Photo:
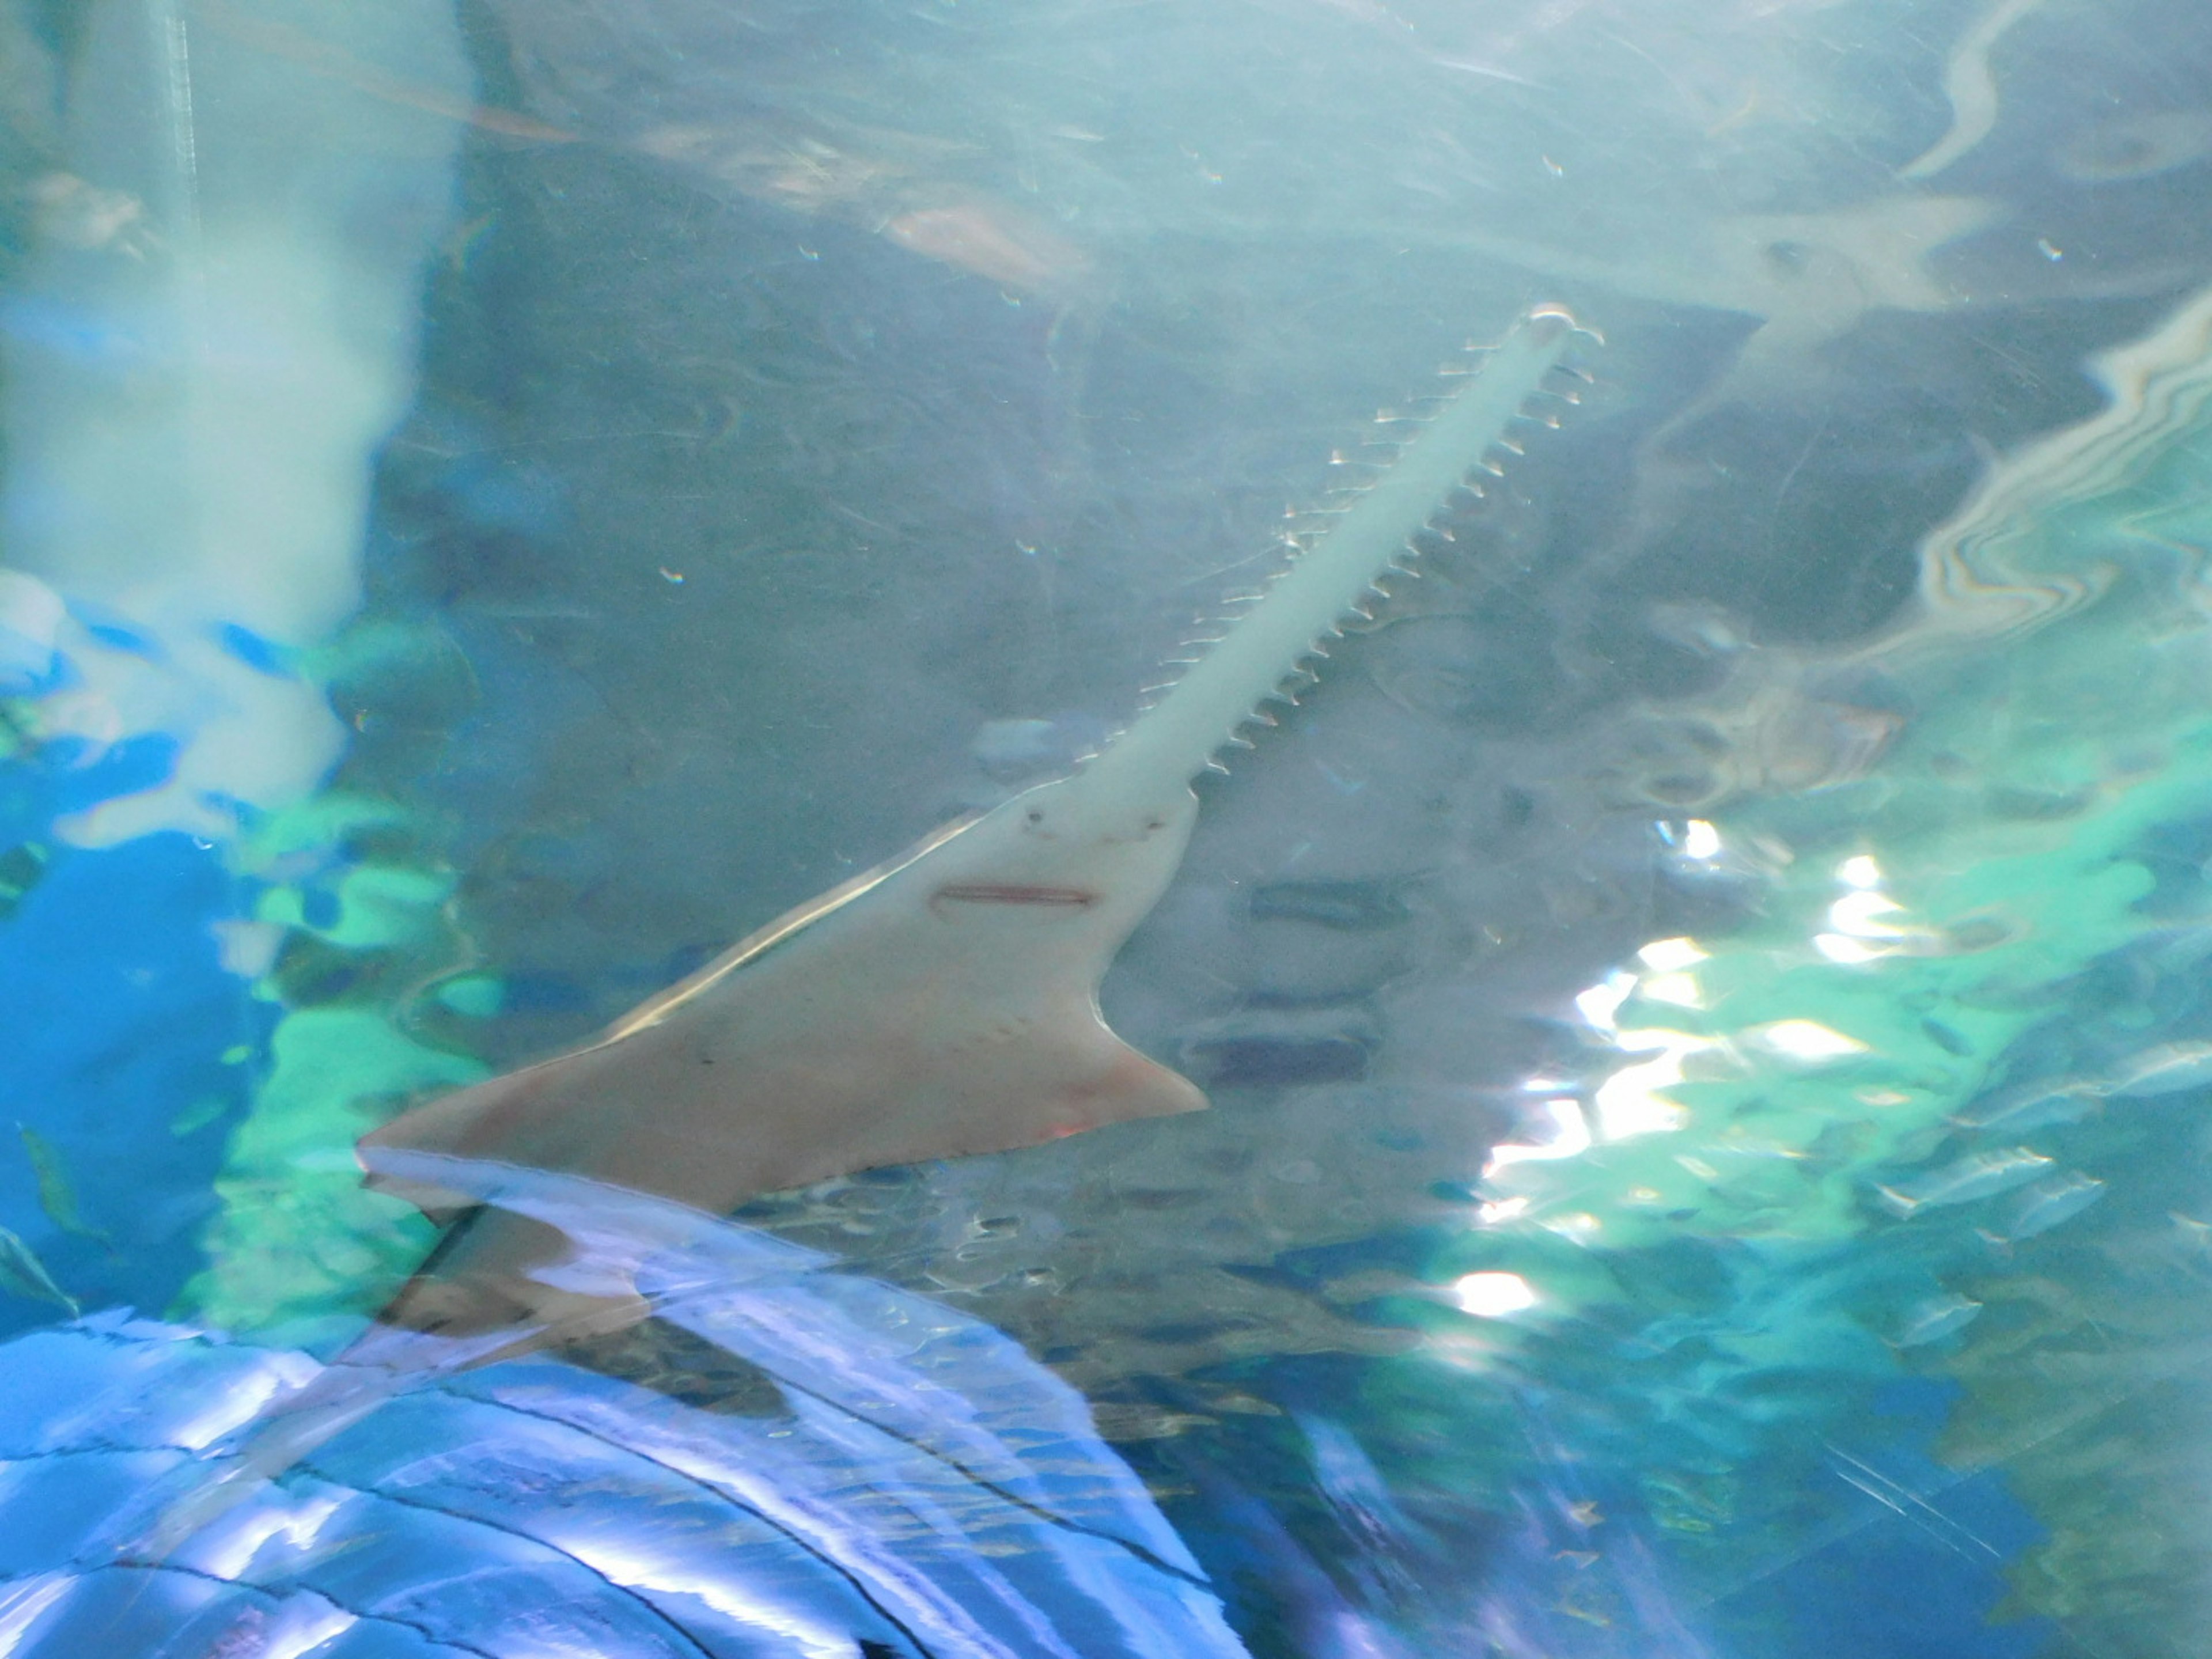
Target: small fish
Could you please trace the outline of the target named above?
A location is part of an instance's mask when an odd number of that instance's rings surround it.
[[[2049,1170],[2054,1160],[2023,1146],[1964,1158],[1936,1170],[1894,1183],[1878,1185],[1876,1189],[1898,1214],[1909,1216],[1923,1207],[1940,1207],[1973,1202],[2026,1184]]]
[[[14,1231],[0,1226],[0,1289],[27,1299],[47,1302],[64,1308],[74,1319],[81,1313],[80,1304],[59,1287],[32,1249]]]
[[[1071,292],[1080,287],[1090,273],[1091,259],[1082,249],[1039,220],[976,192],[954,198],[907,206],[884,221],[879,233],[908,251],[950,266],[963,269],[1020,292],[1049,295]]]
[[[2002,1091],[1971,1106],[1953,1120],[1960,1128],[2019,1134],[2054,1125],[2076,1121],[2097,1110],[2107,1090],[2101,1085],[2084,1079],[2071,1079],[2055,1083],[2042,1081]]]
[[[1956,1293],[1929,1299],[1915,1307],[1891,1344],[1900,1351],[1940,1342],[1961,1330],[1982,1312],[1983,1304]]]
[[[2082,1212],[2104,1195],[2106,1183],[2075,1170],[2035,1183],[2017,1195],[1995,1228],[1984,1235],[2006,1243],[2017,1243],[2045,1232]]]
[[[2109,1092],[2120,1098],[2141,1098],[2178,1093],[2212,1083],[2212,1042],[2189,1041],[2158,1045],[2133,1056],[2118,1068]]]
[[[83,1219],[73,1188],[65,1173],[58,1152],[32,1127],[18,1122],[19,1134],[35,1176],[41,1210],[62,1231],[112,1248],[112,1237]]]
[[[2062,145],[2052,161],[2056,171],[2066,178],[2087,183],[2112,183],[2149,178],[2198,161],[2212,150],[2212,112],[2200,109],[2135,110],[2093,125]]]

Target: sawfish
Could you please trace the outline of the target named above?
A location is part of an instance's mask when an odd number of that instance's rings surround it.
[[[184,1494],[149,1493],[153,1516],[121,1528],[127,1558],[160,1561],[256,1488],[393,1397],[433,1379],[555,1346],[574,1347],[653,1316],[629,1267],[640,1252],[496,1195],[535,1172],[721,1214],[750,1197],[871,1168],[1020,1148],[1117,1122],[1199,1110],[1208,1103],[1196,1085],[1131,1047],[1104,1024],[1097,994],[1113,957],[1175,877],[1199,809],[1194,781],[1298,685],[1348,621],[1370,614],[1392,572],[1411,572],[1413,538],[1519,446],[1524,423],[1556,424],[1542,399],[1575,400],[1580,373],[1564,361],[1579,325],[1563,308],[1541,307],[1525,314],[1372,483],[1333,510],[1254,605],[1133,723],[1073,772],[941,829],[902,854],[780,917],[575,1050],[428,1102],[363,1137],[356,1150],[370,1186],[411,1202],[447,1230],[428,1258],[360,1336],[311,1382],[256,1414]]]
[[[1207,1103],[1194,1084],[1123,1042],[1102,1019],[1098,988],[1113,957],[1175,876],[1199,809],[1193,783],[1303,672],[1341,625],[1374,604],[1391,571],[1409,568],[1411,541],[1474,473],[1508,451],[1539,397],[1561,395],[1560,363],[1576,325],[1564,310],[1540,309],[1522,319],[1372,484],[1358,493],[1258,599],[1152,707],[1073,773],[933,833],[898,857],[781,917],[576,1050],[447,1096],[400,1115],[359,1143],[370,1183],[443,1218],[469,1201],[402,1175],[386,1155],[406,1150],[571,1173],[723,1213],[746,1198],[866,1169],[1027,1146],[1116,1122],[1200,1109]]]

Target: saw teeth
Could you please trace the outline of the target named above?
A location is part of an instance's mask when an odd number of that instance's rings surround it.
[[[1171,676],[1144,689],[1146,698],[1164,692],[1164,708],[1182,711],[1178,724],[1160,714],[1159,744],[1142,748],[1135,765],[1195,765],[1206,740],[1231,751],[1255,746],[1241,728],[1276,726],[1276,714],[1257,706],[1299,708],[1303,691],[1318,682],[1336,640],[1375,632],[1394,599],[1395,576],[1421,577],[1420,556],[1461,543],[1450,525],[1492,498],[1486,481],[1508,477],[1506,463],[1524,454],[1525,429],[1559,426],[1558,411],[1579,401],[1578,386],[1597,383],[1584,369],[1561,362],[1565,324],[1584,334],[1565,312],[1534,313],[1540,327],[1506,337],[1504,358],[1481,346],[1442,372],[1457,379],[1484,371],[1495,361],[1518,363],[1510,392],[1462,408],[1449,397],[1425,395],[1376,411],[1377,431],[1328,456],[1336,483],[1316,506],[1286,506],[1275,538],[1289,556],[1265,572],[1255,591],[1224,596],[1216,609],[1191,623],[1177,653],[1161,666]],[[1273,595],[1286,607],[1280,621],[1251,635],[1251,648],[1239,650],[1236,634],[1221,635],[1228,616]],[[1418,489],[1431,496],[1425,520],[1407,490],[1374,486],[1370,477],[1410,458],[1419,459]],[[1224,650],[1232,653],[1217,673],[1194,677],[1179,672],[1212,661]],[[1241,714],[1236,707],[1279,670],[1275,684]],[[1240,560],[1233,568],[1241,580],[1253,582],[1255,563]],[[1289,641],[1311,628],[1315,635],[1283,661]],[[1206,757],[1206,769],[1222,774],[1229,770],[1217,754]],[[1275,586],[1296,573],[1302,577],[1287,592]],[[1328,544],[1340,532],[1346,536],[1340,552]],[[1317,554],[1328,562],[1317,568],[1305,562]]]
[[[1532,307],[1525,315],[1525,322],[1547,321],[1565,323],[1570,333],[1581,336],[1601,344],[1604,343],[1604,337],[1598,331],[1582,323],[1567,307],[1556,303],[1546,303]]]
[[[1332,455],[1329,465],[1333,470],[1342,471],[1358,470],[1370,476],[1364,482],[1370,483],[1389,470],[1395,463],[1395,454],[1367,458],[1348,455],[1340,451]],[[1336,487],[1364,487],[1362,485]],[[1367,446],[1371,448],[1383,446]]]

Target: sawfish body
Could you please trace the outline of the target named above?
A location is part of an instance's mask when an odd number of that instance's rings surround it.
[[[1104,968],[1173,878],[1197,811],[1186,781],[1156,799],[1100,805],[1091,778],[1081,775],[1029,791],[977,819],[949,826],[896,860],[795,910],[626,1018],[593,1045],[434,1101],[367,1137],[361,1149],[373,1182],[436,1214],[467,1201],[379,1168],[386,1148],[426,1151],[574,1173],[721,1212],[750,1194],[805,1184],[857,1169],[1014,1147],[1121,1121],[1200,1109],[1206,1103],[1193,1085],[1127,1046],[1103,1024],[1095,998]]]
[[[1018,1147],[1110,1123],[1195,1109],[1206,1103],[1195,1085],[1126,1045],[1103,1024],[1097,993],[1115,954],[1173,878],[1197,812],[1191,782],[1352,615],[1359,613],[1450,494],[1502,447],[1559,366],[1575,325],[1555,308],[1526,317],[1454,397],[1161,700],[1071,777],[1030,790],[976,819],[944,829],[899,859],[795,910],[626,1018],[591,1046],[429,1103],[370,1134],[360,1146],[372,1182],[439,1215],[464,1202],[379,1167],[388,1148],[479,1158],[579,1175],[720,1212],[746,1197],[866,1168]]]

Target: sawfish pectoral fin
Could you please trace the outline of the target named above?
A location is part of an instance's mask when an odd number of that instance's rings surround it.
[[[1209,1103],[1202,1091],[1181,1074],[1139,1053],[1101,1024],[1087,1036],[1085,1061],[1078,1074],[1034,1097],[1006,1101],[1003,1121],[1019,1126],[1009,1132],[1020,1137],[967,1150],[986,1152],[1042,1143],[1115,1123],[1204,1109]]]
[[[380,1169],[374,1154],[384,1148],[482,1158],[496,1162],[532,1162],[511,1156],[502,1141],[540,1114],[547,1097],[564,1094],[570,1065],[595,1051],[586,1050],[520,1069],[432,1099],[360,1138],[356,1152],[365,1170],[365,1186],[413,1205],[432,1221],[443,1225],[477,1206],[474,1197]]]
[[[1030,1146],[1119,1121],[1199,1110],[1208,1103],[1197,1086],[1132,1048],[1103,1025],[1085,988],[1024,1007],[961,999],[956,1019],[892,1017],[838,1030],[787,1031],[750,1045],[705,1010],[435,1099],[362,1138],[361,1153],[371,1185],[446,1221],[471,1200],[378,1166],[382,1150],[425,1152],[580,1174],[720,1212],[757,1193],[784,1189],[869,1168]]]

